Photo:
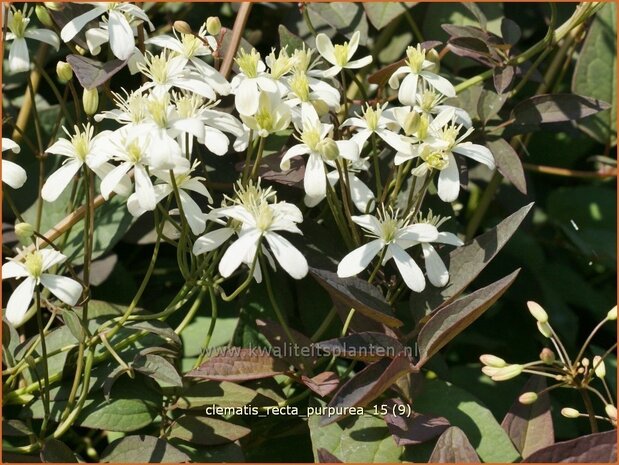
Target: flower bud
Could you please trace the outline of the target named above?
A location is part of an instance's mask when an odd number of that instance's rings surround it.
[[[530,405],[534,403],[538,400],[538,394],[534,392],[526,392],[521,395],[518,397],[520,403],[524,405]]]
[[[615,306],[608,312],[607,317],[607,318],[610,322],[611,321],[617,320],[617,306]]]
[[[178,20],[173,23],[173,28],[178,32],[184,34],[191,34],[193,33],[191,28],[187,22],[180,20]]]
[[[37,17],[41,23],[42,24],[47,27],[52,27],[53,23],[52,19],[46,7],[38,3],[35,8],[35,13]]]
[[[490,377],[493,381],[505,381],[513,378],[521,374],[524,368],[521,364],[513,364],[502,368],[498,368],[494,375]]]
[[[581,362],[582,366],[586,368],[589,367],[590,363],[589,359],[585,357],[584,357]]]
[[[481,370],[486,376],[491,377],[495,375],[500,369],[500,368],[488,366],[483,366],[481,369]]]
[[[83,56],[89,51],[80,46],[76,44],[75,43],[75,48],[78,53]]]
[[[420,122],[420,114],[415,111],[411,111],[407,116],[404,122],[403,128],[404,132],[407,136],[414,134],[418,129]]]
[[[604,378],[606,374],[605,364],[603,359],[599,356],[595,356],[593,359],[593,368],[595,373],[597,377],[602,378]]]
[[[544,348],[541,352],[539,356],[541,361],[549,365],[555,362],[556,358],[555,354],[552,350],[548,348]]]
[[[419,121],[419,123],[417,129],[417,137],[421,140],[423,140],[427,138],[430,122],[427,116],[426,115],[422,115]]]
[[[59,11],[63,9],[63,7],[62,2],[43,2],[45,6],[49,9],[53,11]]]
[[[327,104],[322,100],[315,100],[311,102],[312,105],[316,111],[319,117],[321,117],[325,115],[329,112],[329,108]]]
[[[207,32],[211,35],[216,36],[214,35],[220,34],[219,33],[221,29],[221,23],[219,18],[217,17],[211,16],[213,17],[208,17],[206,21],[206,26]]]
[[[564,417],[569,418],[577,418],[580,416],[580,412],[577,410],[572,408],[566,407],[561,410],[561,413]]]
[[[548,316],[546,312],[540,305],[532,301],[526,303],[531,314],[538,322],[543,323],[548,323]]]
[[[538,321],[537,324],[538,329],[543,336],[549,339],[552,335],[552,331],[548,323],[543,323]]]
[[[440,57],[438,52],[434,49],[430,49],[430,50],[426,52],[426,60],[427,60],[433,63],[432,67],[428,68],[428,71],[434,73],[438,74],[440,70]]]
[[[58,61],[56,68],[57,75],[59,83],[65,84],[70,81],[73,77],[73,72],[71,66],[66,62],[62,61]]]
[[[97,89],[93,88],[94,89],[84,89],[83,98],[83,108],[85,112],[88,116],[92,116],[97,112],[99,101],[99,97]]]
[[[487,366],[497,368],[502,368],[508,365],[507,364],[503,359],[490,354],[485,354],[481,356],[480,355],[480,359],[481,363]]]
[[[613,423],[616,423],[617,419],[617,409],[615,406],[611,404],[607,404],[605,407],[605,411],[607,416],[611,419]]]
[[[335,141],[331,138],[327,137],[318,144],[317,149],[324,159],[329,160],[333,160],[337,159],[340,153],[337,145]]]
[[[15,233],[19,240],[22,244],[26,245],[30,244],[32,235],[34,234],[34,228],[31,224],[24,222],[15,224]]]

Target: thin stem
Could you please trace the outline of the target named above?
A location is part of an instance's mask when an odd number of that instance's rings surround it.
[[[583,344],[576,358],[575,359],[575,363],[578,364],[578,363],[581,359],[587,347],[591,341],[594,336],[608,320],[605,317],[592,331],[587,338]]]
[[[37,322],[39,330],[39,340],[41,347],[42,362],[45,387],[41,394],[44,410],[44,418],[40,434],[40,438],[44,437],[50,417],[50,397],[49,393],[50,381],[48,365],[48,359],[45,336],[45,332],[42,315],[42,309],[40,303],[40,290],[37,285],[35,293],[36,307]],[[37,370],[36,364],[34,369]]]
[[[344,337],[348,331],[350,325],[352,321],[352,319],[356,311],[356,309],[355,308],[351,308],[348,314],[342,329],[340,336]]]
[[[591,430],[592,433],[596,433],[599,431],[598,428],[597,421],[595,417],[595,413],[588,390],[583,388],[579,388],[579,392],[581,393],[589,419]]]
[[[265,145],[266,138],[261,136],[260,140],[258,150],[254,164],[251,173],[250,179],[255,180],[256,180],[257,177],[260,164],[261,163]]]
[[[310,338],[313,341],[317,341],[324,333],[328,329],[337,313],[337,309],[334,305],[329,312],[323,320],[319,327]]]
[[[209,285],[208,287],[211,306],[211,319],[203,347],[202,351],[195,364],[194,369],[201,365],[208,350],[209,345],[213,335],[217,320],[218,316],[218,306],[215,291],[212,285]]]
[[[377,144],[376,135],[375,133],[371,133],[372,155],[373,162],[376,187],[376,198],[381,198],[382,190],[382,182],[380,169],[378,148]]]

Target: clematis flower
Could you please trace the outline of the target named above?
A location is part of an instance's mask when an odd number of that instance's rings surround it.
[[[329,135],[333,130],[333,124],[322,124],[312,105],[306,105],[303,111],[303,127],[297,129],[300,134],[299,140],[303,143],[291,147],[284,155],[280,163],[280,167],[283,171],[290,169],[290,159],[303,155],[308,155],[304,178],[304,188],[309,204],[315,203],[313,199],[323,199],[326,195],[326,186],[327,181],[325,167],[326,162],[341,158],[353,161],[359,159],[359,149],[356,143],[352,141],[334,141]]]
[[[370,164],[368,158],[364,158],[353,161],[343,160],[347,166],[348,174],[349,190],[351,199],[356,208],[362,213],[370,212],[374,210],[376,201],[374,193],[357,175],[358,173],[369,170]],[[335,169],[327,174],[327,179],[333,187],[341,180],[339,170]],[[306,196],[306,204],[311,207],[315,205],[312,200],[308,205],[308,200]],[[327,162],[331,167],[335,167],[333,162]],[[323,199],[317,199],[320,201]]]
[[[284,101],[292,109],[292,120],[297,124],[302,124],[301,108],[307,104],[311,104],[320,115],[324,115],[330,110],[339,111],[340,107],[340,93],[333,87],[327,83],[309,75],[305,71],[297,70],[290,76],[286,78],[286,84],[289,90]]]
[[[289,241],[278,233],[284,231],[301,234],[296,224],[302,222],[303,218],[301,211],[294,205],[283,201],[277,201],[275,192],[270,187],[265,190],[258,184],[251,184],[245,188],[239,185],[236,190],[236,199],[230,199],[234,204],[217,210],[218,215],[241,223],[238,239],[230,245],[219,262],[219,272],[224,277],[228,277],[243,263],[253,263],[264,238],[276,260],[286,272],[296,279],[304,278],[308,271],[308,265],[305,258]]]
[[[7,24],[9,31],[6,35],[6,41],[13,41],[10,48],[8,60],[8,71],[12,74],[29,71],[30,67],[29,51],[27,46],[26,39],[30,39],[46,43],[52,46],[58,52],[60,42],[57,35],[53,32],[46,29],[42,29],[34,28],[28,29],[29,21],[33,10],[28,8],[26,4],[21,11],[12,6],[8,13]]]
[[[399,87],[398,98],[401,103],[405,105],[415,105],[419,82],[423,81],[447,97],[455,97],[456,93],[452,84],[446,79],[428,70],[434,66],[434,63],[426,59],[426,50],[421,48],[419,43],[416,48],[411,46],[408,47],[406,53],[407,54],[406,65],[399,68],[393,73],[389,80],[389,84],[394,90]],[[400,85],[399,81],[399,76],[406,75]]]
[[[372,134],[375,134],[398,152],[411,153],[411,147],[410,140],[391,129],[395,122],[390,110],[385,110],[386,104],[375,109],[368,105],[362,115],[358,115],[355,117],[349,118],[342,123],[340,127],[353,126],[357,128],[356,132],[351,139],[357,143],[361,151],[365,143]],[[389,115],[389,118],[384,115]]]
[[[17,189],[23,186],[27,179],[26,171],[16,163],[2,159],[2,181],[14,189]],[[6,138],[2,138],[2,152],[9,150],[13,151],[15,153],[19,153],[20,148],[13,140]]]
[[[372,215],[352,216],[353,221],[365,230],[367,236],[375,238],[373,240],[352,251],[342,259],[338,266],[337,275],[342,278],[356,275],[365,269],[375,257],[384,251],[383,266],[389,259],[393,259],[407,286],[415,292],[421,292],[425,287],[425,280],[422,270],[405,250],[418,243],[435,241],[438,237],[438,231],[435,226],[426,223],[410,224],[410,217],[398,218],[400,211],[386,210],[378,211],[378,217]]]
[[[252,130],[260,137],[266,137],[270,134],[286,129],[289,125],[291,120],[291,114],[290,109],[277,95],[265,92],[260,92],[258,99],[259,103],[255,113],[250,115],[244,114],[240,114],[242,120],[248,128]]]
[[[128,18],[132,20],[140,20],[148,24],[151,31],[155,28],[144,11],[134,4],[122,2],[83,2],[93,6],[92,9],[74,18],[65,25],[61,31],[60,36],[64,42],[69,42],[91,21],[107,13],[108,30],[110,47],[114,56],[121,60],[127,60],[133,53],[135,48],[134,33]]]
[[[253,115],[257,112],[260,105],[260,97],[263,92],[278,93],[279,88],[276,83],[266,71],[266,66],[262,60],[260,55],[254,48],[248,54],[245,50],[240,49],[235,60],[239,68],[239,73],[231,80],[232,92],[235,96],[235,106],[240,115]]]
[[[109,139],[112,131],[104,131],[94,136],[94,127],[87,123],[81,131],[77,125],[74,128],[74,135],[70,134],[67,129],[62,127],[69,139],[61,138],[48,148],[46,152],[62,156],[67,158],[63,165],[48,177],[41,191],[42,198],[49,202],[55,201],[66,188],[80,168],[85,164],[100,178],[105,177],[113,168],[112,164],[107,163]],[[122,195],[130,195],[126,190],[126,185],[118,184],[116,192]]]
[[[356,31],[353,35],[350,42],[346,42],[334,46],[328,36],[322,33],[316,36],[316,47],[323,58],[333,66],[322,73],[324,77],[332,77],[336,75],[343,69],[357,69],[365,66],[372,62],[372,56],[367,56],[357,60],[350,61],[357,50],[359,44],[360,32]]]
[[[68,305],[75,306],[82,293],[82,285],[70,278],[45,272],[52,267],[66,261],[67,257],[56,250],[46,249],[40,250],[36,249],[28,253],[23,251],[14,258],[3,264],[2,269],[2,279],[25,278],[17,287],[11,295],[7,304],[5,316],[11,324],[17,325],[22,322],[33,298],[36,286],[41,285],[46,288],[59,299]]]

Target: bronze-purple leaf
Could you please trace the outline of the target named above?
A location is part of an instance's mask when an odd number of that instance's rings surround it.
[[[515,75],[515,68],[510,65],[505,66],[495,67],[493,70],[493,82],[496,90],[499,94],[503,94],[507,90],[511,84]]]
[[[317,452],[317,456],[319,461],[319,463],[342,463],[342,461],[325,449],[323,448],[318,448],[316,452]]]
[[[93,89],[102,85],[118,72],[127,64],[128,60],[122,61],[123,60],[114,59],[108,62],[104,63],[77,55],[71,54],[65,58],[73,70],[80,84],[86,89]]]
[[[296,367],[306,372],[310,366],[314,366],[317,362],[317,358],[310,353],[312,342],[307,336],[293,329],[289,329],[294,338],[294,342],[290,341],[285,331],[281,325],[271,321],[257,319],[256,324],[273,348],[272,352],[275,356],[286,360]]]
[[[443,347],[472,323],[503,295],[515,280],[520,270],[520,268],[509,275],[490,285],[475,291],[468,295],[436,311],[422,328],[417,339],[420,359],[417,365],[418,369],[422,366]]]
[[[522,163],[517,153],[509,143],[504,138],[490,139],[485,143],[493,155],[499,172],[513,184],[521,193],[526,194],[527,192],[526,180]]]
[[[320,396],[324,397],[336,390],[339,386],[339,378],[336,373],[328,371],[319,374],[311,378],[304,375],[300,376],[302,381],[307,387]]]
[[[391,327],[400,327],[403,323],[393,315],[393,311],[381,293],[377,288],[366,281],[357,277],[343,278],[339,278],[337,274],[328,270],[310,267],[310,273],[317,281],[330,295],[334,301],[338,301],[352,308],[364,315],[374,320]]]
[[[394,338],[385,334],[376,332],[361,332],[342,337],[319,342],[313,344],[318,350],[327,352],[326,354],[367,362],[376,361],[386,357],[393,358],[405,350],[404,345]]]
[[[272,377],[273,376],[288,371],[288,366],[286,362],[281,359],[277,359],[271,356],[266,350],[257,348],[248,349],[244,348],[233,347],[224,349],[220,351],[196,369],[186,374],[187,377],[219,381],[242,381]]]
[[[415,371],[415,369],[408,358],[405,354],[400,354],[393,359],[386,358],[367,366],[355,376],[343,385],[335,395],[328,406],[336,408],[364,406],[376,398],[388,389],[402,376],[407,373]],[[344,418],[347,414],[335,415],[331,416],[322,416],[319,425],[324,426]]]
[[[220,445],[233,442],[249,434],[251,430],[247,428],[228,421],[204,416],[183,415],[172,424],[168,436],[170,438],[176,438],[196,444],[210,446]]]
[[[449,428],[440,436],[428,461],[430,463],[480,463],[481,461],[475,450],[466,436],[460,428],[454,426]]]
[[[617,463],[617,429],[613,430],[584,436],[568,441],[560,442],[542,449],[523,459],[523,461],[533,463],[546,462],[550,463],[569,462],[602,463]]]
[[[508,434],[521,456],[526,457],[543,448],[554,444],[554,431],[552,417],[550,410],[550,400],[547,392],[539,395],[537,401],[529,405],[523,405],[517,398],[500,425]],[[545,378],[541,376],[532,376],[522,388],[522,393],[529,392],[541,393],[547,385]]]
[[[572,121],[590,116],[610,108],[610,104],[600,100],[573,94],[546,94],[532,97],[521,102],[513,108],[511,117],[514,119],[514,125],[519,125],[523,126]]]
[[[413,411],[411,415],[402,415],[398,414],[398,406],[406,404],[400,399],[390,399],[385,402],[388,408],[388,412],[384,417],[390,432],[398,446],[417,445],[430,440],[442,434],[450,425],[449,421],[443,417],[418,413]]]

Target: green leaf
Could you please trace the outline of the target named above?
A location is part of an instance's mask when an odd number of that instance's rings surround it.
[[[184,329],[181,335],[183,346],[183,353],[185,357],[195,357],[200,354],[205,341],[205,337],[211,322],[211,317],[198,316]],[[216,320],[214,331],[211,339],[209,342],[209,348],[221,346],[226,344],[231,340],[239,318],[220,318]]]
[[[365,13],[361,5],[356,3],[340,2],[331,2],[329,3],[309,3],[306,5],[310,14],[310,18],[315,15],[334,28],[339,33],[350,39],[356,31],[360,31],[360,44],[365,45],[368,35],[368,24]]]
[[[475,450],[464,433],[460,428],[454,426],[447,429],[439,438],[429,460],[430,463],[479,463],[480,459]]]
[[[388,25],[392,21],[407,10],[406,4],[398,2],[370,2],[362,4],[369,20],[375,28],[379,30]]]
[[[305,44],[301,38],[294,34],[283,25],[280,24],[278,28],[279,38],[280,44],[280,48],[286,48],[287,52],[291,54],[296,50],[302,50]]]
[[[601,143],[605,144],[616,145],[616,126],[617,110],[616,103],[617,63],[616,40],[617,33],[616,18],[616,5],[611,2],[604,6],[595,16],[589,30],[575,67],[572,84],[572,92],[612,103],[612,108],[578,123],[581,129]]]
[[[425,383],[423,392],[414,401],[416,411],[445,417],[453,426],[457,426],[463,431],[483,462],[512,462],[518,459],[519,455],[508,436],[489,410],[483,406],[479,400],[467,392],[442,380],[436,379]]]
[[[276,402],[247,387],[235,383],[224,381],[220,382],[210,381],[191,385],[186,388],[180,393],[177,401],[174,405],[175,408],[186,409],[201,409],[206,406],[215,405],[226,407],[242,407],[249,404],[256,405],[274,405]]]
[[[184,440],[196,444],[210,446],[219,445],[235,441],[249,434],[251,429],[226,421],[209,417],[201,417],[189,415],[184,415],[177,419],[172,425],[169,433],[169,437]]]
[[[162,439],[151,436],[141,435],[122,437],[114,441],[106,447],[101,456],[101,462],[124,463],[178,463],[189,462],[190,458],[184,453],[180,451],[166,441]]]
[[[417,339],[419,350],[419,358],[418,367],[422,366],[443,347],[471,324],[499,299],[515,280],[520,270],[519,269],[509,275],[490,285],[480,289],[433,312],[429,320],[422,328]]]
[[[78,463],[78,460],[72,450],[64,443],[58,440],[51,438],[47,438],[44,443],[40,453],[42,462],[55,463]]]
[[[149,354],[145,355],[138,355],[134,360],[132,364],[132,368],[141,373],[154,379],[162,387],[182,387],[183,385],[182,379],[175,367],[167,360],[159,355]]]
[[[369,414],[365,414],[347,418],[337,423],[333,423],[327,426],[320,426],[319,415],[311,415],[308,421],[315,460],[318,461],[318,455],[317,450],[322,448],[339,459],[343,462],[370,463],[400,462],[404,448],[396,445],[383,419]],[[309,405],[315,408],[324,407],[325,403],[315,399]]]

